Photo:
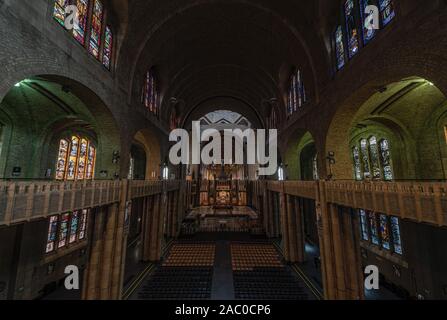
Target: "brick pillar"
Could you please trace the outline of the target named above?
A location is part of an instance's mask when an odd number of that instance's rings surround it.
[[[154,262],[159,260],[159,257],[157,255],[157,244],[159,237],[159,222],[160,214],[159,216],[160,210],[160,199],[161,195],[159,194],[154,196],[154,204],[152,208],[151,218],[150,247],[150,256],[149,260]]]
[[[263,209],[264,215],[263,220],[264,228],[266,232],[267,237],[272,237],[270,220],[271,210],[271,206],[270,191],[268,191],[265,187],[264,191],[263,204],[264,211]]]
[[[298,238],[296,224],[296,215],[297,213],[295,209],[294,211],[294,199],[291,195],[286,195],[287,212],[288,222],[287,226],[288,230],[289,238],[289,261],[293,263],[297,263],[297,240]]]
[[[158,212],[159,216],[158,221],[159,223],[158,228],[158,232],[157,245],[156,250],[157,260],[161,260],[160,259],[162,255],[162,244],[165,231],[164,229],[165,223],[165,218],[167,217],[168,213],[168,200],[167,193],[163,192],[160,196],[160,208]],[[166,223],[166,227],[168,228],[168,226]]]
[[[280,226],[282,233],[283,253],[286,261],[290,261],[290,247],[289,230],[288,226],[289,226],[288,214],[287,205],[286,195],[284,193],[280,193],[279,196],[279,213],[281,222],[281,226]]]
[[[336,280],[336,299],[346,299],[346,283],[347,281],[345,271],[346,273],[346,261],[344,244],[343,223],[341,214],[338,210],[337,205],[329,204],[329,208],[330,218],[332,226],[332,243],[334,255],[335,270]]]
[[[118,204],[114,204],[108,207],[108,211],[106,215],[106,222],[103,240],[104,242],[103,250],[101,254],[102,256],[100,270],[101,268],[100,279],[100,298],[104,300],[110,298],[111,291],[111,279],[114,265],[114,247],[117,241],[116,236],[116,229],[118,210]]]
[[[143,200],[143,221],[142,226],[143,252],[142,257],[143,261],[150,261],[151,243],[152,221],[152,215],[154,202],[152,197],[145,197]]]
[[[364,287],[363,274],[361,269],[360,246],[359,221],[358,217],[353,210],[347,208],[343,208],[344,241],[344,247],[346,251],[346,272],[348,281],[347,282],[347,299],[351,299],[355,300],[364,299]]]
[[[101,273],[100,267],[102,262],[102,255],[104,243],[103,238],[103,223],[106,213],[106,209],[102,207],[94,210],[89,218],[90,223],[93,223],[93,230],[90,236],[91,247],[89,259],[87,267],[85,271],[83,288],[82,299],[87,300],[98,299]]]
[[[295,206],[295,212],[294,217],[295,219],[294,224],[295,228],[296,240],[297,262],[301,263],[305,262],[305,244],[304,221],[303,217],[304,213],[304,208],[302,200],[296,197],[294,202]]]
[[[318,200],[316,204],[318,220],[318,226],[320,242],[320,247],[322,270],[322,274],[324,293],[325,299],[330,300],[336,298],[335,291],[336,286],[335,281],[335,266],[333,258],[331,223],[325,191],[324,182],[320,181],[318,188]]]

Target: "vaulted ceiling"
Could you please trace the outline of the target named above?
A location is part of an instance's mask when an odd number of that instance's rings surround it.
[[[162,118],[167,120],[174,107],[184,120],[206,102],[207,112],[224,108],[242,113],[255,123],[262,123],[272,106],[278,108],[279,115],[284,116],[285,93],[288,79],[294,67],[301,68],[309,97],[318,100],[318,87],[324,85],[330,69],[325,35],[328,31],[329,12],[333,12],[334,1],[299,0],[130,0],[127,7],[114,0],[114,5],[119,11],[122,31],[117,72],[121,87],[130,93],[133,100],[139,99],[145,72],[153,67],[160,81],[162,104]]]

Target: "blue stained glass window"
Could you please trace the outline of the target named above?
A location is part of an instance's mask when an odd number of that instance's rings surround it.
[[[369,179],[371,176],[370,164],[369,159],[369,149],[368,142],[366,139],[362,139],[360,142],[361,157],[362,161],[363,174],[365,179]]]
[[[63,214],[61,220],[59,227],[59,231],[58,248],[62,248],[62,247],[66,246],[67,242],[68,231],[68,227],[70,218],[70,214],[68,212],[67,214]]]
[[[383,248],[387,250],[390,250],[390,234],[388,224],[388,218],[386,215],[382,214],[380,216],[380,229],[381,243]]]
[[[79,226],[79,222],[80,214],[78,211],[74,211],[71,218],[70,231],[70,235],[69,242],[70,244],[76,241],[77,239],[77,234]]]
[[[335,44],[337,69],[339,70],[343,68],[345,64],[345,48],[343,36],[343,30],[341,26],[338,26],[335,33]]]
[[[368,220],[365,209],[364,211],[362,208],[359,212],[360,212],[360,224],[361,230],[362,240],[369,241],[368,224]]]
[[[392,0],[379,0],[381,17],[383,26],[385,26],[393,20],[396,14],[395,12],[394,1]]]
[[[363,41],[364,44],[366,44],[372,39],[373,39],[376,34],[376,30],[374,29],[369,29],[365,26],[365,22],[369,16],[370,17],[373,13],[374,12],[366,13],[365,12],[367,7],[372,5],[376,5],[374,0],[360,0],[360,12],[362,19]]]
[[[57,215],[55,216],[51,216],[49,219],[49,224],[47,240],[46,253],[54,252],[55,248],[55,244],[57,235],[58,221],[58,217]]]
[[[347,0],[344,7],[346,24],[347,37],[348,47],[348,54],[349,58],[351,58],[358,53],[359,49],[359,33],[355,15],[355,4],[354,0]]]
[[[401,238],[400,227],[399,218],[395,217],[391,217],[390,219],[391,223],[391,227],[393,242],[394,252],[401,255],[403,254],[402,243]]]
[[[368,215],[370,227],[370,231],[371,239],[372,243],[376,245],[380,245],[378,230],[378,226],[376,214],[373,212],[369,212]]]

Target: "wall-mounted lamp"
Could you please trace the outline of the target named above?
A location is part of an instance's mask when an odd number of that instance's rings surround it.
[[[335,156],[335,152],[328,152],[328,156],[326,158],[329,163],[329,174],[327,178],[327,180],[332,180],[333,176],[332,170],[332,166],[336,164]]]

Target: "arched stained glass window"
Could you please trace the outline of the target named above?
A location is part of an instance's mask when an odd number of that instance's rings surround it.
[[[292,115],[294,112],[298,111],[299,108],[303,106],[307,99],[305,89],[300,70],[297,70],[292,76],[290,80],[289,90],[288,95],[288,104],[287,102],[288,107],[287,109],[288,115]]]
[[[343,68],[345,64],[345,50],[344,39],[343,30],[342,26],[338,26],[335,33],[335,43],[336,57],[337,69],[339,70]]]
[[[76,1],[77,9],[77,24],[76,21],[73,27],[73,35],[76,40],[83,45],[85,44],[85,40],[87,28],[89,1],[90,0],[78,0]]]
[[[89,209],[86,209],[77,211],[49,217],[49,223],[46,248],[45,253],[51,253],[71,245],[86,238],[87,222]]]
[[[105,31],[104,49],[103,58],[103,65],[108,69],[110,69],[112,57],[113,47],[113,34],[111,29],[110,26],[106,26]]]
[[[143,103],[148,110],[157,116],[159,115],[158,94],[158,87],[156,79],[153,71],[148,71],[146,75],[145,84],[143,90]]]
[[[57,236],[58,222],[59,217],[56,214],[55,216],[51,216],[49,219],[49,224],[47,242],[46,249],[46,253],[49,253],[54,251],[55,249],[55,245]]]
[[[354,166],[355,176],[356,180],[362,180],[362,167],[360,157],[360,151],[358,147],[356,145],[353,149],[353,154]]]
[[[359,212],[360,212],[360,224],[361,230],[362,240],[367,241],[369,241],[369,233],[368,228],[369,230],[368,224],[368,220],[367,216],[366,211],[361,209]]]
[[[354,0],[346,0],[344,7],[346,26],[348,46],[348,54],[349,58],[351,58],[358,53],[359,49],[359,35],[357,19],[355,13],[356,4]]]
[[[393,241],[393,244],[394,252],[401,255],[403,254],[402,243],[401,237],[400,228],[399,218],[395,217],[391,217],[390,219],[391,225],[391,229]]]
[[[383,247],[385,250],[389,250],[391,249],[390,242],[390,235],[388,223],[388,218],[386,215],[382,214],[380,216],[380,233],[382,249]]]
[[[58,249],[63,247],[67,245],[68,227],[69,227],[70,215],[71,214],[67,213],[61,216],[61,220],[59,226],[58,248]]]
[[[91,30],[89,46],[89,51],[95,58],[100,59],[99,51],[100,53],[101,39],[103,19],[103,3],[99,0],[94,0],[93,10],[92,17]]]
[[[65,22],[66,8],[70,3],[70,0],[56,0],[54,4],[53,15],[54,19],[63,26],[65,26]]]
[[[360,139],[360,149],[358,145],[353,147],[353,159],[355,179],[358,180],[369,179],[389,181],[393,180],[394,176],[391,162],[390,147],[387,139],[383,139],[378,142],[377,136],[372,136],[367,139]]]
[[[109,70],[111,69],[113,52],[113,43],[114,39],[112,29],[110,25],[106,25],[108,14],[106,14],[106,8],[101,0],[55,0],[53,15],[54,19],[61,25],[65,27],[65,20],[68,13],[67,6],[72,5],[76,5],[77,9],[76,14],[77,18],[74,22],[73,28],[68,30],[79,43],[84,47]]]
[[[93,178],[96,153],[96,149],[88,139],[84,138],[80,138],[77,136],[72,136],[70,140],[66,139],[61,139],[59,145],[58,159],[56,166],[56,180],[82,180],[87,179],[89,180]]]
[[[360,0],[360,11],[362,24],[363,36],[363,43],[366,44],[371,40],[373,39],[376,34],[376,30],[372,28],[370,29],[369,29],[365,26],[365,22],[367,18],[372,16],[371,15],[375,12],[366,13],[366,10],[368,6],[372,6],[372,5],[376,6],[376,1],[374,0]]]
[[[79,222],[80,214],[77,210],[75,213],[74,211],[71,218],[70,229],[70,233],[69,242],[70,244],[76,241],[77,239],[77,235],[79,227]]]
[[[378,229],[377,215],[373,212],[369,212],[369,217],[370,227],[370,231],[371,239],[372,243],[379,246],[380,245]]]
[[[385,26],[390,22],[392,21],[396,14],[395,12],[394,1],[392,0],[379,0],[381,16],[382,20],[382,24]]]
[[[372,178],[376,180],[380,180],[381,178],[381,172],[379,154],[378,146],[376,137],[372,136],[369,140],[369,146],[371,163],[372,171]]]
[[[390,217],[384,214],[377,214],[374,212],[361,209],[359,211],[362,240],[365,241],[371,241],[375,245],[379,246],[386,250],[391,251],[402,256],[403,252],[399,218],[392,216]]]
[[[394,178],[393,170],[392,169],[391,162],[390,149],[388,140],[384,139],[380,141],[380,150],[381,160],[383,171],[383,176],[384,180],[389,181],[393,180]]]
[[[363,176],[365,179],[369,179],[371,176],[370,166],[369,157],[369,153],[368,142],[366,139],[362,139],[360,142],[360,147],[362,164],[363,172]]]

